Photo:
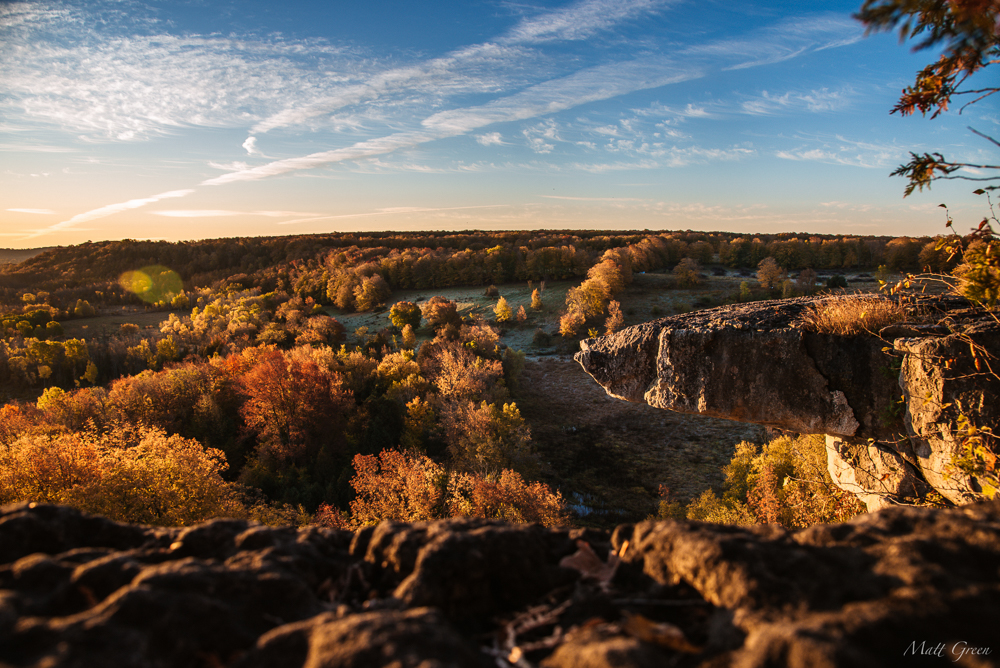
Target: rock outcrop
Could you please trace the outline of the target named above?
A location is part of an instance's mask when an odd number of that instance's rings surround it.
[[[995,623],[1000,616],[1000,506],[988,503],[946,510],[893,507],[850,522],[789,532],[776,526],[736,527],[690,522],[646,522],[607,533],[470,520],[407,524],[387,522],[355,533],[319,528],[271,528],[236,520],[217,520],[189,528],[163,529],[122,525],[64,507],[22,504],[0,508],[0,667],[15,668],[207,666],[245,668],[542,666],[546,668],[680,666],[880,666],[918,663],[934,651],[942,664],[994,666],[999,649]]]
[[[1000,322],[988,314],[976,313],[962,299],[926,298],[918,304],[922,322],[891,325],[876,333],[853,336],[822,334],[804,329],[799,320],[804,310],[822,298],[798,298],[716,308],[655,320],[604,337],[585,340],[575,359],[613,396],[685,413],[694,413],[771,426],[799,433],[826,434],[829,468],[834,481],[858,495],[872,511],[894,501],[923,496],[930,487],[957,504],[981,498],[979,481],[953,468],[951,459],[961,449],[962,415],[982,425],[998,425],[1000,386]]]

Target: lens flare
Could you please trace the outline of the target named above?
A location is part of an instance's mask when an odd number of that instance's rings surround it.
[[[133,271],[129,271],[122,274],[119,279],[119,284],[125,289],[135,294],[146,303],[155,303],[163,301],[169,302],[183,291],[183,285],[181,277],[174,271],[162,265],[152,265]]]

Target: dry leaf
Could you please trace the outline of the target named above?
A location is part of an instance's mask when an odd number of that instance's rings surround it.
[[[571,568],[580,572],[583,578],[596,580],[603,588],[607,588],[617,568],[619,561],[618,555],[613,552],[609,554],[607,563],[601,560],[586,541],[578,540],[577,544],[578,548],[577,552],[562,559],[559,565],[566,568]]]
[[[625,621],[620,625],[623,631],[635,638],[677,651],[691,653],[697,653],[702,650],[688,642],[680,628],[672,624],[663,622],[657,623],[639,614],[632,614],[625,612]]]

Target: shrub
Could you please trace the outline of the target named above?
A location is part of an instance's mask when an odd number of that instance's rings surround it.
[[[864,511],[864,507],[853,494],[842,490],[834,484],[828,473],[825,440],[823,435],[803,435],[795,439],[783,435],[762,446],[745,442],[738,444],[731,461],[723,470],[726,476],[722,498],[709,489],[686,507],[687,519],[742,525],[764,523],[777,523],[790,528],[803,527],[818,523],[843,522]],[[667,498],[661,502],[659,516],[664,517],[675,511]]]
[[[802,327],[816,332],[846,336],[868,333],[877,334],[880,329],[894,323],[906,320],[907,314],[905,307],[894,300],[878,295],[852,295],[850,296],[832,297],[806,307],[800,317],[799,321]]]
[[[543,305],[540,293],[538,289],[533,289],[531,296],[531,308],[535,310],[542,310]]]
[[[837,274],[832,276],[827,279],[826,285],[828,289],[832,290],[842,288],[847,288],[848,284],[845,277],[842,275]]]
[[[971,301],[983,304],[990,308],[994,308],[1000,300],[1000,241],[995,237],[975,239],[965,251],[962,264],[957,267],[954,273],[959,279],[959,292]]]
[[[552,336],[541,328],[537,328],[533,334],[532,345],[536,347],[549,347],[552,343]]]
[[[484,294],[486,297],[495,298],[499,296],[498,288],[494,285],[490,285],[485,289]]]
[[[567,524],[569,520],[560,492],[553,493],[548,486],[539,482],[527,484],[519,474],[511,470],[503,470],[498,476],[480,477],[467,474],[454,474],[449,478],[447,491],[449,515],[453,517],[463,516],[488,518],[517,523],[537,522],[549,527]]]

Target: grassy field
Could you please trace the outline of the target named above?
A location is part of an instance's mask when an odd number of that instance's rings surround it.
[[[105,333],[113,333],[126,323],[136,324],[141,328],[158,328],[160,323],[169,318],[169,312],[148,312],[141,310],[134,310],[134,307],[122,307],[122,313],[106,313],[94,317],[69,320],[62,322],[66,337],[70,338],[79,337],[90,337]]]

